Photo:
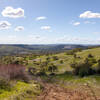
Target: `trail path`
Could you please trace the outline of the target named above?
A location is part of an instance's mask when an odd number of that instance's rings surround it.
[[[56,85],[45,83],[45,86],[43,92],[39,95],[41,96],[38,96],[37,100],[100,100],[100,99],[96,99],[92,96],[85,93],[81,93],[77,91],[74,91],[68,90]]]

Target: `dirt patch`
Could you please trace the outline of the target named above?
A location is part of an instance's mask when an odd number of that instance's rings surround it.
[[[76,91],[66,89],[56,85],[50,84],[45,84],[43,92],[39,95],[41,96],[38,96],[37,100],[100,100],[100,99],[95,98],[93,95],[89,95],[88,93],[86,94],[87,93],[82,93],[78,91],[74,90]]]

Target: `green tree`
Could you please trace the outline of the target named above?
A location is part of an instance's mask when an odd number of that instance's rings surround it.
[[[48,66],[48,71],[52,73],[53,73],[57,71],[57,65],[56,67],[53,63]]]
[[[86,58],[83,63],[77,63],[75,62],[71,64],[71,66],[73,69],[73,73],[76,75],[78,75],[82,77],[87,76],[93,74],[94,74],[94,70],[92,69],[92,65],[89,60],[89,59]]]

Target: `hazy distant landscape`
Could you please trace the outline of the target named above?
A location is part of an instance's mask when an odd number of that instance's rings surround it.
[[[77,48],[83,48],[84,49],[88,47],[88,46],[81,45],[67,44],[51,44],[45,45],[47,44],[41,45],[28,45],[18,44],[20,45],[14,44],[16,45],[12,44],[14,45],[8,44],[10,45],[4,44],[6,45],[1,44],[0,47],[0,55],[2,56],[7,55],[22,54],[28,54],[35,53],[33,54],[37,53],[35,54],[39,53],[44,54],[48,53],[52,53],[63,52],[63,51],[72,49]]]

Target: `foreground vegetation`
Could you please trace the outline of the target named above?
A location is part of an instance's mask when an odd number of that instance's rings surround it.
[[[0,100],[32,100],[34,98],[35,99],[37,94],[38,96],[40,92],[40,89],[38,85],[34,83],[27,83],[19,81],[17,82],[16,82],[14,86],[11,88],[10,89],[10,90],[1,89],[0,92]]]
[[[95,94],[99,96],[100,94],[99,92],[100,88],[100,48],[95,48],[83,50],[79,48],[71,50],[61,53],[53,54],[38,55],[34,54],[29,54],[10,56],[4,56],[0,58],[0,64],[1,62],[0,69],[0,100],[6,99],[7,100],[33,100],[33,98],[35,99],[37,95],[39,95],[41,92],[41,81],[49,82],[53,84],[58,84],[62,87],[72,89],[72,90],[76,89],[80,91],[81,91],[80,88],[83,88],[82,92],[83,91],[85,91],[84,88],[87,84],[95,91]],[[38,80],[37,79],[39,78],[42,80]]]

